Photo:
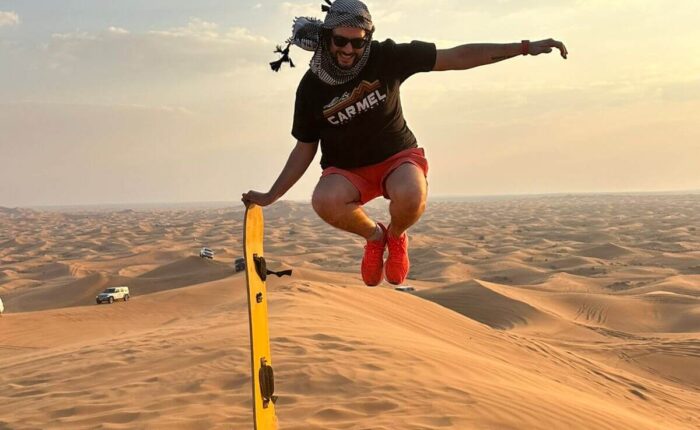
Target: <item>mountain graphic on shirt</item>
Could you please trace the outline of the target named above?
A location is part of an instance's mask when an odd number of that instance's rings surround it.
[[[339,103],[340,103],[350,97],[350,93],[349,92],[345,92],[342,96],[334,97],[329,103],[324,106],[323,107],[324,111],[331,108]]]
[[[386,93],[380,92],[381,84],[379,80],[373,82],[363,81],[348,95],[347,91],[342,97],[336,97],[324,107],[323,115],[328,122],[334,125],[345,124],[358,114],[372,109],[381,103],[387,98]]]

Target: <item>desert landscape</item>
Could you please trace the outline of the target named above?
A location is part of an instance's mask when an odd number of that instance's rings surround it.
[[[364,241],[324,225],[307,203],[281,202],[266,208],[266,257],[272,270],[293,269],[293,277],[269,279],[270,326],[279,423],[282,430],[589,429],[700,429],[700,194],[610,194],[606,195],[567,195],[431,200],[423,218],[410,232],[411,271],[406,285],[416,290],[404,293],[385,283],[375,288],[365,287],[358,272]],[[242,255],[243,204],[231,203],[215,205],[46,208],[0,208],[0,294],[6,309],[0,320],[0,429],[252,429],[246,276],[233,270],[233,261]],[[106,287],[129,286],[130,301],[96,306],[94,297]],[[374,201],[367,212],[386,222],[386,202]],[[205,245],[216,252],[213,260],[200,258],[197,251]]]

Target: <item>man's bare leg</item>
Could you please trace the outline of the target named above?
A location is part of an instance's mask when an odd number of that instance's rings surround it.
[[[404,163],[391,173],[385,181],[385,191],[391,201],[390,206],[391,222],[387,236],[388,256],[384,265],[385,279],[392,284],[399,285],[404,282],[408,275],[410,268],[410,262],[408,254],[408,238],[405,231],[417,221],[424,211],[427,192],[427,183],[422,170],[413,164]]]
[[[393,237],[398,237],[419,220],[425,209],[427,194],[427,182],[422,170],[413,164],[405,163],[400,166],[390,174],[386,180],[385,185],[386,191],[390,199],[390,204],[389,209],[391,217],[391,223],[389,227],[389,235]]]
[[[317,214],[326,222],[335,227],[361,236],[369,240],[381,238],[381,232],[374,221],[369,218],[362,209],[359,203],[360,199],[360,194],[356,187],[347,179],[341,175],[331,174],[320,179],[314,191],[312,198],[312,205]]]

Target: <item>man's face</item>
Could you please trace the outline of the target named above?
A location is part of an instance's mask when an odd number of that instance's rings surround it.
[[[349,27],[339,27],[332,30],[331,39],[329,45],[330,54],[335,60],[339,67],[345,69],[351,69],[359,60],[363,54],[365,46],[358,48],[352,47],[353,43],[357,44],[359,40],[366,38],[366,33],[364,29]],[[338,43],[344,43],[344,46],[337,46]]]

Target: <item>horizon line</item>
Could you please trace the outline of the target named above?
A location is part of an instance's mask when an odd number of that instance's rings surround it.
[[[492,194],[448,194],[432,196],[428,196],[428,201],[456,201],[486,199],[495,199],[529,197],[585,196],[604,195],[691,195],[700,194],[700,189],[686,189],[682,190],[642,191],[593,191],[559,192]],[[120,202],[86,203],[54,204],[41,205],[7,206],[0,205],[0,208],[13,209],[58,209],[100,207],[127,208],[128,206],[156,208],[169,207],[186,207],[209,206],[223,207],[241,204],[240,200],[205,200],[201,201],[164,201],[142,202]],[[276,202],[310,203],[309,199],[281,199]]]

